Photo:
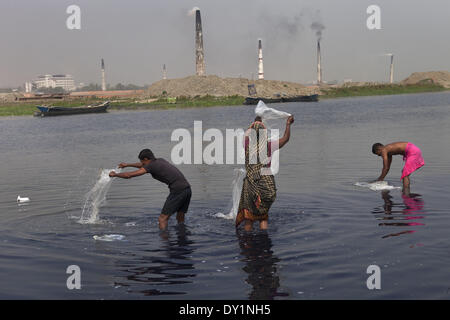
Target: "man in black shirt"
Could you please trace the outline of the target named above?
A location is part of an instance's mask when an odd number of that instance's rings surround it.
[[[140,163],[120,163],[119,168],[133,167],[138,168],[138,170],[129,172],[117,173],[114,170],[109,173],[109,177],[116,177],[128,179],[150,173],[152,177],[168,185],[170,192],[169,196],[167,198],[159,218],[159,226],[161,230],[166,229],[167,227],[169,217],[174,213],[177,212],[177,219],[178,223],[183,223],[185,214],[188,209],[191,197],[191,190],[190,185],[182,173],[174,166],[164,159],[155,157],[150,149],[144,149],[139,154]]]

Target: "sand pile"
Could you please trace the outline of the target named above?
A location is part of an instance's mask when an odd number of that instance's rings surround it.
[[[235,95],[244,96],[248,96],[248,84],[255,84],[256,91],[258,97],[265,97],[270,98],[278,95],[287,96],[305,95],[313,93],[314,89],[306,87],[298,83],[270,80],[256,80],[254,81],[243,78],[222,78],[212,75],[206,76],[190,76],[183,78],[161,80],[152,84],[147,91],[147,95],[152,96],[160,96],[166,94],[172,97],[178,97],[183,96],[190,97],[210,95],[213,96],[231,96]]]
[[[450,72],[446,71],[435,71],[433,72],[416,72],[411,74],[408,78],[404,79],[401,83],[404,84],[408,84],[429,83],[438,84],[443,86],[447,88],[450,88]]]
[[[11,102],[15,101],[16,97],[16,94],[12,93],[0,93],[0,102]]]

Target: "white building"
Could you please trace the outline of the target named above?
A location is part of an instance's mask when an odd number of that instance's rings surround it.
[[[33,81],[33,84],[37,89],[42,88],[55,88],[60,87],[64,89],[66,91],[74,91],[76,88],[74,80],[71,75],[44,75],[42,76],[38,76],[38,78]]]
[[[27,93],[31,93],[32,91],[33,85],[32,87],[32,82],[26,82],[25,85],[25,92]]]

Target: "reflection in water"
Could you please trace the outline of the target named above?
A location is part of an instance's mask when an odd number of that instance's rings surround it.
[[[249,299],[254,300],[270,300],[277,296],[288,296],[288,293],[279,293],[277,291],[280,286],[280,282],[276,266],[280,259],[273,255],[272,246],[272,242],[267,232],[261,230],[256,233],[252,232],[247,232],[243,230],[237,230],[237,235],[243,258],[241,261],[245,262],[247,264],[242,268],[248,275],[246,282],[252,286],[252,290],[249,294]]]
[[[385,222],[379,223],[379,226],[388,226],[403,227],[420,226],[425,224],[414,221],[413,220],[423,219],[424,210],[423,212],[424,202],[420,195],[411,193],[408,195],[402,194],[403,204],[395,203],[389,191],[382,191],[381,194],[384,204],[381,211],[379,206],[377,207],[371,212],[375,214],[382,214],[384,215],[376,218]],[[387,234],[381,238],[385,238],[417,232],[414,230],[405,230],[400,232]]]
[[[164,291],[147,287],[156,286],[181,285],[191,283],[190,278],[195,277],[193,262],[189,258],[194,251],[192,246],[193,242],[188,239],[189,232],[184,224],[179,224],[175,227],[176,233],[176,238],[171,235],[169,229],[159,232],[163,245],[161,249],[153,250],[145,250],[138,258],[136,254],[133,254],[134,258],[132,262],[122,263],[118,266],[123,269],[127,274],[125,283],[116,282],[116,285],[129,287],[144,286],[139,290],[134,289],[128,291],[133,292],[139,292],[147,296],[160,295],[169,295],[186,294],[186,292],[174,291]],[[162,253],[167,257],[158,257]]]

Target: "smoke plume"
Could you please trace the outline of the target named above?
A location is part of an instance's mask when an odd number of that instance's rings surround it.
[[[316,32],[316,35],[319,40],[322,38],[322,32],[325,28],[325,26],[320,22],[316,21],[311,24],[311,29]]]
[[[320,41],[322,37],[322,33],[325,28],[324,23],[323,25],[322,20],[320,10],[317,10],[315,13],[315,17],[313,17],[313,21],[310,27],[313,31],[315,31],[317,39]]]

